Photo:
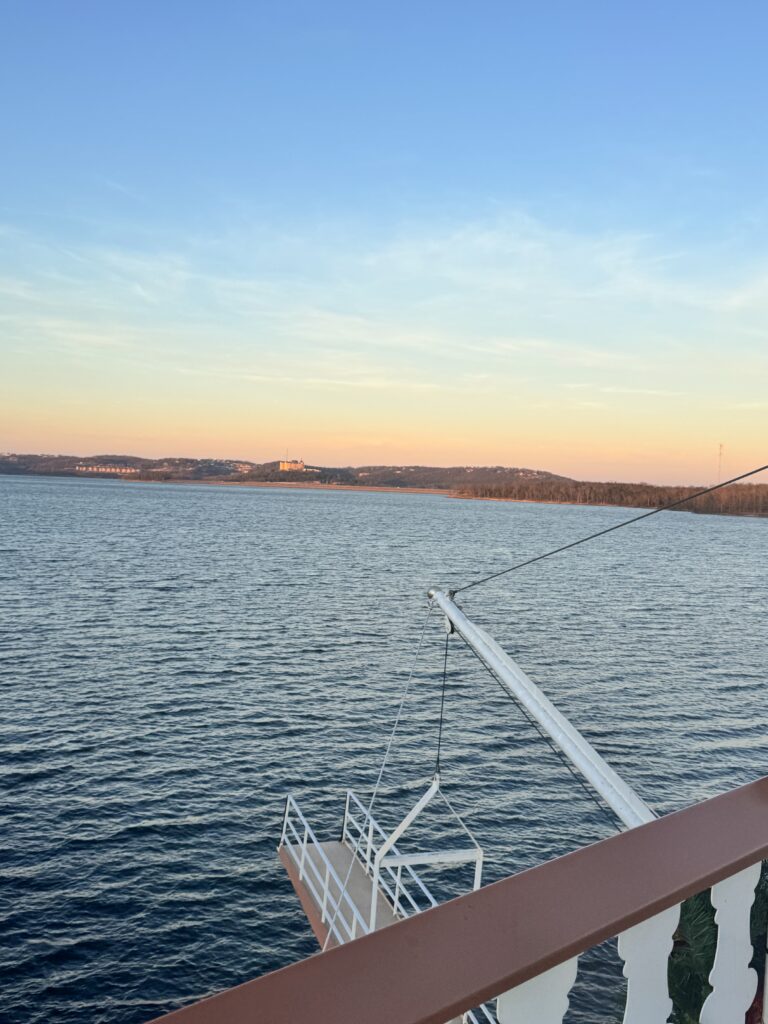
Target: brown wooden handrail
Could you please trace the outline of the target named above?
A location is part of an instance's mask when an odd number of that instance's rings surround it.
[[[274,972],[157,1019],[169,1024],[420,1024],[441,1024],[759,861],[768,858],[768,777],[505,879],[348,944]]]

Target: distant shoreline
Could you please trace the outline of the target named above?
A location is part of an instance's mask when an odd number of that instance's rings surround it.
[[[497,497],[466,494],[453,490],[433,488],[403,487],[306,482],[250,481],[205,481],[181,480],[175,481],[125,480],[126,483],[190,483],[217,486],[342,491],[354,491],[417,494],[433,494],[444,497],[472,501],[565,506],[589,508],[625,508],[638,511],[650,511],[646,506],[605,502],[582,502],[563,500]],[[680,508],[686,512],[743,518],[768,518],[768,516],[758,513],[727,511],[718,512],[711,510],[702,513],[694,509]]]
[[[538,504],[590,508],[624,508],[644,512],[655,511],[647,506],[606,502],[586,502],[568,501],[567,499],[557,500],[526,498],[513,498],[469,495],[455,492],[449,492],[448,496],[466,500],[508,503]],[[768,513],[740,512],[731,510],[717,511],[710,509],[703,511],[692,508],[681,507],[669,511],[679,511],[702,515],[729,516],[739,518],[768,518]]]
[[[590,508],[624,508],[640,511],[653,511],[647,505],[618,502],[580,501],[569,500],[565,496],[558,499],[529,496],[519,498],[465,493],[455,489],[423,487],[330,483],[311,481],[255,481],[251,480],[159,479],[129,477],[95,476],[65,473],[3,473],[0,469],[0,475],[21,478],[27,476],[43,479],[114,480],[127,484],[160,484],[217,487],[262,488],[314,491],[376,492],[396,494],[422,494],[471,501],[564,506]],[[764,519],[768,518],[767,513],[729,509],[714,509],[681,508],[678,510],[698,514]]]
[[[367,485],[289,482],[257,481],[203,481],[183,480],[171,481],[125,480],[124,483],[185,483],[204,484],[208,486],[221,486],[316,490],[335,490],[419,494],[435,494],[445,497],[472,501],[553,505],[566,505],[576,507],[621,507],[635,508],[640,506],[629,506],[611,503],[591,504],[583,502],[506,498],[471,495],[448,489]]]
[[[167,480],[123,479],[123,483],[178,484],[189,484],[209,486],[288,489],[346,491],[424,494],[433,494],[452,497],[461,497],[457,493],[446,489],[368,485],[303,482],[215,480]],[[86,479],[84,475],[78,479]]]
[[[127,483],[142,483],[191,484],[209,486],[244,487],[311,490],[352,491],[416,494],[433,494],[444,497],[472,501],[565,506],[589,508],[624,508],[640,511],[649,511],[646,506],[605,502],[582,502],[562,500],[498,497],[467,494],[454,490],[431,488],[403,487],[305,482],[252,481],[148,480],[134,480],[129,479],[121,481]],[[743,518],[768,518],[764,514],[730,511],[717,512],[709,510],[703,513],[695,510],[683,508],[679,510],[696,513]]]

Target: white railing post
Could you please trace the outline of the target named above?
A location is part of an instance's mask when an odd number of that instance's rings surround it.
[[[325,921],[326,910],[329,887],[330,869],[329,865],[326,865],[321,913],[321,922]]]
[[[375,930],[380,864],[389,851],[414,820],[429,803],[439,790],[439,781],[437,774],[427,790],[394,830],[384,841],[376,853],[373,862],[374,869],[371,899],[370,924],[369,928],[371,932]]]
[[[365,867],[367,874],[370,870],[373,842],[374,826],[372,816],[369,822]]]
[[[626,1002],[623,1024],[664,1024],[672,1011],[673,1003],[669,996],[668,979],[669,956],[673,946],[674,933],[679,921],[680,907],[676,906],[638,924],[622,933],[618,940],[618,952],[624,963],[623,973],[628,982]]]
[[[305,827],[301,851],[299,879],[303,880],[305,857],[307,848],[308,832],[308,828]]]
[[[574,958],[537,976],[499,996],[497,1002],[497,1016],[499,1024],[561,1024],[569,1004],[569,994],[576,978],[579,958]]]
[[[377,855],[374,861],[372,881],[371,904],[369,922],[369,932],[375,931],[377,912],[378,890],[380,869],[379,868],[379,859]]]
[[[286,798],[284,811],[280,845],[282,846],[285,842],[288,823],[290,804],[290,796]]]
[[[395,891],[394,910],[396,917],[399,912],[399,898],[402,876],[402,865],[400,864],[397,869]]]
[[[713,990],[704,1002],[700,1018],[701,1024],[719,1024],[742,1021],[754,998],[757,985],[757,974],[749,965],[753,951],[750,932],[750,913],[762,865],[758,863],[714,885],[711,890],[711,900],[716,912],[715,917],[718,933],[715,961],[709,977]]]
[[[348,817],[349,811],[350,797],[350,793],[351,792],[347,791],[345,803],[344,815],[342,828],[341,839],[343,843],[346,837]]]
[[[480,888],[482,883],[483,855],[482,849],[476,859],[473,885],[473,889],[476,890]]]

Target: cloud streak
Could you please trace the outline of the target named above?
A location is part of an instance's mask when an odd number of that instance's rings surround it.
[[[296,423],[355,422],[361,435],[384,437],[390,420],[404,436],[423,437],[425,425],[441,422],[457,397],[477,451],[492,449],[499,437],[549,437],[566,448],[579,435],[583,445],[606,445],[643,434],[651,407],[659,436],[689,431],[729,433],[706,408],[743,421],[739,443],[750,447],[749,424],[762,415],[768,382],[768,275],[756,261],[716,274],[722,252],[692,254],[647,234],[618,232],[590,235],[556,230],[525,215],[512,214],[487,222],[399,227],[387,236],[363,240],[337,226],[287,235],[260,225],[159,245],[90,244],[14,230],[0,233],[0,319],[8,379],[18,395],[36,393],[42,370],[51,369],[46,401],[61,402],[57,388],[97,401],[78,374],[86,366],[91,380],[120,381],[128,409],[136,395],[172,408],[188,400],[199,405],[206,380],[225,420],[238,407],[243,418],[284,416]],[[520,462],[536,462],[536,446]]]

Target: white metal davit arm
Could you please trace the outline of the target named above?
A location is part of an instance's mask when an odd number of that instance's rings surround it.
[[[432,799],[439,789],[439,780],[435,778],[428,789],[416,804],[384,842],[375,855],[373,869],[373,880],[369,926],[371,931],[375,930],[379,878],[381,862],[393,846],[424,808]]]
[[[369,926],[369,931],[374,931],[376,926],[378,891],[382,867],[398,868],[398,887],[400,870],[404,867],[415,865],[444,865],[474,862],[475,866],[474,879],[474,889],[480,888],[482,877],[483,852],[470,831],[459,817],[446,797],[441,793],[439,774],[435,774],[432,783],[416,804],[378,849],[373,860],[373,879]],[[436,795],[440,795],[473,843],[471,848],[412,853],[408,854],[390,853],[395,844]]]
[[[616,773],[581,734],[557,709],[525,673],[487,633],[467,618],[448,595],[438,590],[430,590],[428,596],[443,612],[456,631],[509,693],[537,723],[614,812],[628,829],[654,820],[656,816],[640,797]]]

